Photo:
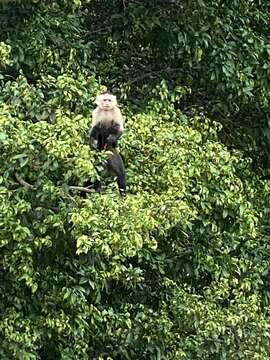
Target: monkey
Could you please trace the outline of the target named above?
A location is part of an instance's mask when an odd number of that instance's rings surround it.
[[[126,176],[124,163],[122,157],[117,150],[113,145],[113,139],[111,139],[112,141],[111,143],[107,143],[105,147],[105,150],[109,151],[110,154],[107,160],[106,160],[102,163],[103,167],[103,169],[108,171],[110,175],[116,176],[119,192],[121,196],[126,196]],[[99,192],[102,191],[101,181],[96,180],[94,184],[94,189]],[[99,175],[102,175],[100,171],[98,171]]]
[[[124,163],[122,157],[117,150],[117,146],[118,140],[122,134],[124,129],[124,123],[122,115],[117,103],[116,97],[106,92],[98,96],[97,97],[95,102],[98,106],[93,110],[92,117],[92,124],[89,133],[89,137],[90,145],[100,151],[105,150],[110,152],[109,158],[105,161],[104,166],[111,173],[117,177],[117,182],[120,194],[122,195],[126,195],[126,176]],[[101,191],[101,185],[100,181],[96,181],[94,186],[97,191]]]
[[[114,135],[114,142],[110,144],[116,149],[118,140],[122,134],[124,129],[124,121],[115,96],[106,92],[97,96],[95,102],[98,106],[93,110],[92,115],[92,124],[89,132],[90,144],[95,148],[99,150],[103,150],[107,139],[110,135]]]

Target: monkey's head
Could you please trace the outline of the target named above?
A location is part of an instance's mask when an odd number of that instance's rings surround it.
[[[115,96],[108,93],[103,93],[105,94],[98,95],[95,102],[101,110],[108,111],[113,110],[114,107],[117,106],[117,101]]]

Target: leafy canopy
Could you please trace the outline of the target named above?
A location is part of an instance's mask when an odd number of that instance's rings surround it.
[[[97,1],[63,1],[45,3],[41,1],[6,1],[1,5],[0,74],[1,87],[0,98],[0,248],[0,358],[7,359],[264,359],[269,358],[269,182],[261,180],[254,170],[252,161],[243,152],[229,148],[220,141],[223,126],[211,116],[183,111],[190,97],[197,98],[201,88],[213,99],[215,82],[210,83],[205,68],[208,61],[216,43],[188,25],[199,14],[222,10],[214,4],[206,8],[203,1],[188,4],[175,1],[156,3],[162,12],[158,15],[151,6],[144,15],[145,6],[131,0],[123,10],[114,2],[104,2],[104,12],[100,11],[101,4]],[[94,152],[87,143],[87,132],[94,98],[103,88],[99,82],[112,72],[115,76],[110,78],[125,105],[122,110],[126,118],[126,130],[120,141],[120,149],[127,167],[128,195],[125,199],[119,197],[115,181],[110,178],[102,179],[105,184],[106,192],[83,194],[77,187],[97,178],[96,165],[108,155]],[[138,49],[149,55],[136,65],[141,66],[143,75],[147,74],[145,61],[176,61],[176,52],[164,57],[173,48],[172,35],[182,26],[178,41],[185,41],[183,61],[187,70],[187,77],[160,81],[158,77],[140,78],[146,85],[132,90],[132,69],[126,80],[122,77],[126,58],[131,52],[135,59],[139,58]],[[234,87],[223,79],[218,92],[222,106],[226,107],[231,100],[227,95],[232,90],[233,100],[242,106],[250,96],[242,93],[236,99]],[[168,40],[166,52],[152,35],[169,14],[180,12],[183,22],[174,29],[176,18],[172,18],[162,34]],[[234,25],[229,7],[238,9],[238,16],[257,12],[262,17],[262,5],[241,8],[243,1],[223,5],[228,14],[225,20]],[[90,33],[100,17],[106,23],[119,21],[117,29],[110,34]],[[200,43],[205,36],[208,52],[200,45],[194,58],[188,48],[187,34]],[[119,16],[108,19],[105,15],[112,7]],[[121,22],[133,20],[138,27],[123,27]],[[101,49],[111,43],[110,58]],[[223,31],[231,31],[217,21],[216,28]],[[159,57],[153,56],[154,43],[160,50]],[[195,73],[202,75],[200,82],[196,75],[190,83],[188,78]],[[125,54],[121,46],[127,42],[130,46]],[[216,57],[216,67],[222,66],[222,58]],[[129,101],[123,97],[132,93],[137,95]],[[126,37],[116,40],[120,29]],[[140,99],[143,94],[146,100],[142,105]],[[147,15],[151,21],[143,25]],[[106,37],[108,44],[100,41]]]

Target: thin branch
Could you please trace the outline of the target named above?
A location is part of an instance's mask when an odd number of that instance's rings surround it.
[[[105,28],[103,27],[101,28],[96,30],[90,31],[85,31],[85,36],[89,36],[90,37],[92,35],[100,34],[101,35],[108,34],[108,29],[107,31],[103,29]]]
[[[175,72],[180,70],[180,68],[167,68],[169,69],[165,69],[149,72],[139,76],[134,79],[130,81],[127,82],[130,84],[132,84],[142,80],[148,77],[151,77],[152,75],[156,75],[164,73],[168,73]]]
[[[27,182],[16,172],[15,171],[15,176],[18,182],[23,186],[32,190],[36,190],[36,187],[33,185]]]
[[[88,193],[95,192],[95,189],[87,187],[73,186],[69,186],[69,190],[75,190],[84,192]]]
[[[22,186],[32,190],[36,190],[36,187],[33,185],[24,180],[17,172],[15,172],[15,176],[17,180]],[[95,189],[93,189],[93,186],[86,187],[76,186],[69,186],[68,189],[71,190],[75,190],[88,193],[95,192]]]

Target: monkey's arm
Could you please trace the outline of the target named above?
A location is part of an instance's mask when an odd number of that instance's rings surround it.
[[[114,121],[112,121],[112,123],[110,127],[109,126],[109,130],[108,132],[113,135],[114,135],[118,138],[122,135],[123,131],[123,126],[120,124]]]
[[[97,148],[98,144],[98,137],[100,132],[98,127],[96,126],[92,126],[94,127],[91,127],[88,134],[88,138],[91,146],[95,148]]]
[[[113,122],[112,121],[112,125],[108,128],[108,135],[106,139],[106,144],[107,146],[111,146],[114,148],[118,147],[117,146],[117,142],[118,140],[121,136],[123,131],[121,128],[120,124]]]

